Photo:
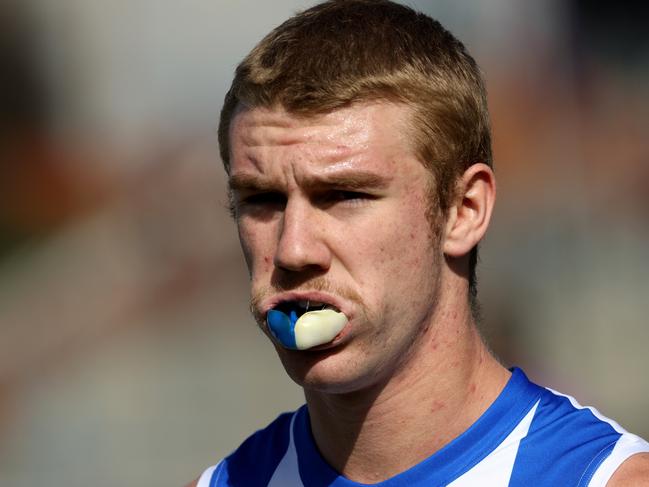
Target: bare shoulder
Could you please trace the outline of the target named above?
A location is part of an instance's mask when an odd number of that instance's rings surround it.
[[[649,453],[639,453],[632,456],[621,464],[621,465],[615,472],[607,484],[607,487],[617,487],[628,486],[649,487]]]
[[[198,483],[198,478],[185,485],[187,486],[184,487],[197,487]]]

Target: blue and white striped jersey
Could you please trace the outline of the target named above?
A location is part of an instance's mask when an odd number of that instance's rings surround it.
[[[382,487],[419,487],[442,486],[457,487],[480,486],[604,486],[618,466],[632,454],[649,451],[649,443],[625,431],[616,423],[602,416],[594,409],[580,406],[573,398],[531,383],[520,369],[514,369],[512,376],[501,394],[483,415],[466,431],[439,451],[408,470],[376,485]],[[321,457],[311,435],[307,407],[302,407],[295,412],[281,415],[266,428],[253,434],[232,454],[202,474],[198,487],[368,487],[349,480],[335,472]]]

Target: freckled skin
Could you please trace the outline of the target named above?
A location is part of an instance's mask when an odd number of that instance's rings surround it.
[[[363,302],[347,302],[351,312],[350,331],[343,344],[325,353],[302,353],[277,348],[289,376],[308,389],[330,392],[348,392],[367,388],[386,378],[405,364],[415,348],[425,343],[418,339],[434,312],[440,287],[439,272],[442,255],[439,244],[432,245],[430,222],[426,217],[429,173],[415,157],[405,136],[406,108],[390,104],[375,104],[340,110],[317,118],[297,118],[277,109],[243,109],[235,116],[231,128],[231,177],[245,175],[262,180],[283,198],[283,205],[267,209],[264,214],[241,211],[238,220],[239,235],[251,276],[252,295],[262,298],[272,295],[274,279],[300,277],[300,290],[308,290],[311,278],[324,278],[334,286],[352,290]],[[322,205],[316,196],[319,180],[333,174],[343,174],[352,171],[372,172],[387,180],[385,187],[368,189],[372,198]]]
[[[433,401],[431,405],[430,406],[430,412],[433,413],[434,413],[444,408],[445,406],[445,404],[441,401]]]

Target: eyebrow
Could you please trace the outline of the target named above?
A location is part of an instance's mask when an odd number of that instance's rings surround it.
[[[350,190],[375,189],[383,189],[387,187],[393,177],[381,175],[370,171],[352,170],[354,171],[345,171],[319,176],[308,176],[304,178],[303,187],[308,190],[312,190],[329,189],[333,188]],[[228,181],[229,192],[256,191],[273,191],[278,189],[276,184],[263,178],[248,174],[235,174],[230,177]]]
[[[228,180],[228,189],[230,192],[245,191],[266,191],[276,189],[275,185],[261,178],[247,174],[234,174]]]
[[[337,188],[350,190],[373,189],[383,189],[389,185],[391,177],[380,175],[374,172],[355,170],[353,171],[345,171],[329,174],[323,176],[307,177],[304,184],[308,189],[327,188]]]

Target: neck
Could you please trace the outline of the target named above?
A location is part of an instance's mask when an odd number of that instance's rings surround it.
[[[344,394],[331,394],[305,390],[314,438],[322,455],[332,467],[349,479],[363,483],[376,483],[406,470],[436,452],[471,426],[496,398],[507,382],[510,374],[489,353],[480,336],[467,309],[460,317],[457,313],[449,313],[429,327],[411,356],[389,378],[367,390]]]

